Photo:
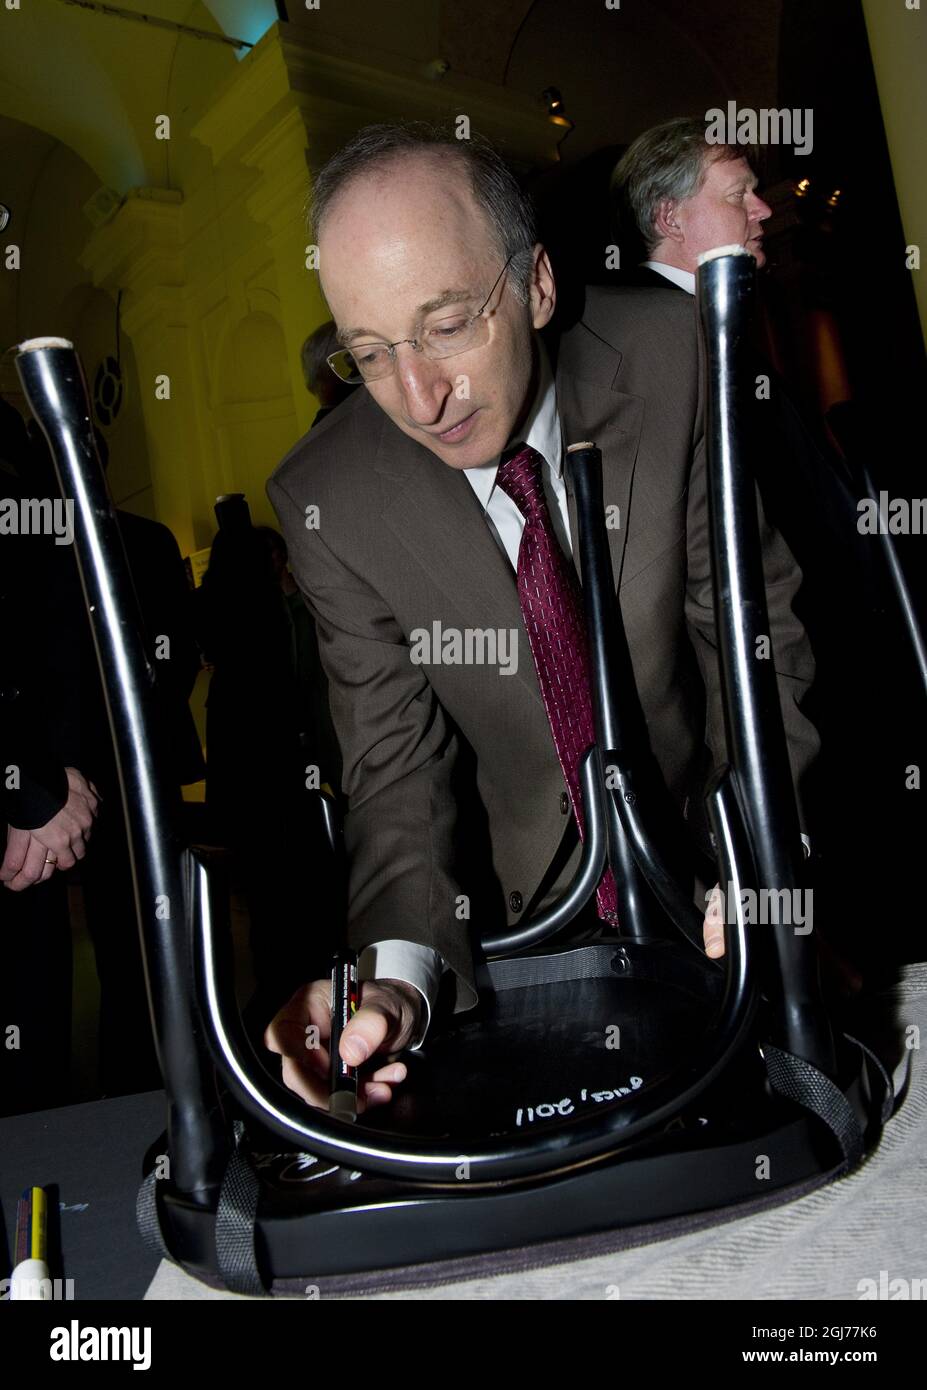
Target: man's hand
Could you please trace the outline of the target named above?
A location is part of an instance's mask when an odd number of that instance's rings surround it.
[[[709,894],[708,906],[703,924],[703,932],[706,954],[712,958],[718,958],[724,955],[725,950],[724,937],[724,924],[722,911],[723,899],[720,889],[720,885],[716,884]]]
[[[66,771],[69,793],[65,805],[42,827],[30,831],[8,826],[6,849],[0,868],[0,881],[13,891],[21,891],[35,883],[47,880],[56,869],[69,869],[86,854],[86,845],[98,807],[98,791],[76,768],[68,767]]]
[[[263,1035],[266,1048],[283,1056],[282,1079],[287,1086],[308,1103],[323,1109],[329,1109],[330,1085],[330,1055],[327,1045],[331,1029],[331,981],[323,978],[300,988],[277,1014]],[[377,1052],[388,1053],[401,1050],[418,1034],[424,1002],[418,990],[402,980],[365,981],[360,988],[360,1007],[345,1028],[339,1046],[340,1055],[352,1066],[360,1066]],[[407,1072],[404,1063],[389,1063],[358,1080],[358,1113],[369,1107],[391,1101],[392,1085],[405,1079]],[[318,1046],[313,1046],[314,1028],[318,1030]]]

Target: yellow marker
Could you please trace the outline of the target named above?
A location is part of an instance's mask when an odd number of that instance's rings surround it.
[[[33,1187],[25,1190],[18,1202],[14,1260],[10,1284],[10,1301],[46,1301],[52,1298],[52,1287],[47,1262],[47,1195],[42,1187]]]

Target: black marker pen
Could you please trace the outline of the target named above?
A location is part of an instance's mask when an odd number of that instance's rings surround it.
[[[346,948],[336,952],[333,958],[332,977],[330,1055],[331,1059],[330,1112],[337,1117],[354,1120],[357,1114],[357,1079],[356,1068],[347,1063],[340,1055],[339,1046],[343,1031],[358,1008],[357,955],[351,950]]]

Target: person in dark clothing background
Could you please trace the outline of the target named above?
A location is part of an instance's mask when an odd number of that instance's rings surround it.
[[[314,759],[320,769],[321,784],[328,786],[336,798],[341,793],[342,760],[329,706],[328,683],[320,657],[315,624],[288,566],[288,553],[284,537],[272,527],[260,526],[255,529],[269,547],[273,569],[283,595],[291,627],[291,656],[296,678],[297,715],[300,744],[310,764]]]
[[[79,766],[100,798],[93,839],[81,861],[80,876],[88,932],[92,940],[100,985],[99,1080],[105,1096],[158,1088],[161,1082],[151,1031],[122,803],[104,696],[73,548],[30,536],[29,564],[17,574],[11,606],[19,623],[20,636],[14,645],[23,679],[60,761]],[[167,526],[118,510],[116,514],[139,601],[158,693],[161,722],[158,756],[175,786],[179,813],[181,784],[201,779],[205,767],[187,700],[201,662],[193,635],[189,588],[179,550]],[[40,952],[36,969],[23,956],[12,971],[22,1008],[36,1009],[46,1050],[43,1081],[33,1078],[17,1092],[18,1109],[65,1101],[70,1037],[71,945],[65,882],[58,874],[46,887],[56,895],[56,912],[18,933],[20,951]],[[58,496],[57,481],[42,433],[35,428],[26,436],[23,485],[28,495]],[[96,443],[104,468],[109,451],[99,430]],[[49,1009],[50,979],[59,1002]]]
[[[58,618],[67,602],[71,563],[68,545],[56,545],[52,535],[31,533],[18,526],[0,532],[0,624],[4,638],[0,652],[0,810],[4,820],[0,902],[0,1113],[14,1113],[62,1104],[67,1100],[71,1023],[71,941],[66,872],[85,856],[99,806],[96,786],[87,778],[73,713],[75,674],[70,630],[58,630]],[[0,477],[4,499],[14,507],[24,500],[55,496],[35,473],[31,445],[21,416],[9,403],[0,399]]]
[[[312,332],[304,341],[301,351],[301,360],[307,390],[319,400],[320,404],[312,423],[312,427],[316,426],[339,404],[350,397],[352,388],[341,381],[330,369],[327,358],[342,346],[337,338],[334,323],[329,319]]]
[[[84,854],[83,838],[92,824],[83,814],[66,809],[75,796],[88,803],[97,801],[95,791],[77,770],[67,765],[67,753],[75,751],[56,736],[52,691],[40,688],[33,675],[40,650],[51,655],[55,644],[48,629],[37,631],[37,617],[51,624],[55,601],[61,597],[61,578],[67,574],[61,545],[49,534],[33,532],[20,504],[35,497],[44,481],[33,466],[32,450],[24,422],[16,409],[0,398],[0,475],[6,504],[19,509],[17,521],[0,527],[0,598],[3,635],[0,699],[0,733],[3,776],[0,788],[0,805],[7,823],[6,852],[0,878],[15,891],[50,878],[58,866],[68,869]],[[17,830],[37,831],[28,845]]]
[[[207,807],[212,835],[231,850],[233,874],[244,896],[249,918],[252,962],[257,988],[245,1011],[245,1020],[259,1038],[262,1026],[307,970],[328,970],[335,937],[334,899],[331,893],[331,863],[316,798],[325,781],[337,792],[340,773],[313,715],[320,710],[317,684],[311,706],[304,699],[319,654],[313,641],[308,655],[281,584],[280,538],[269,528],[252,527],[245,507],[235,525],[220,525],[198,597],[201,645],[212,672],[207,704]]]
[[[126,832],[115,759],[95,655],[89,641],[89,626],[84,616],[82,712],[85,755],[105,796],[105,811],[99,816],[97,842],[85,862],[81,874],[88,930],[92,938],[101,990],[99,1053],[103,1094],[114,1095],[158,1088],[162,1083],[151,1031]],[[117,509],[116,515],[138,599],[156,683],[161,724],[157,756],[176,797],[176,812],[181,815],[181,786],[201,780],[206,768],[188,701],[202,662],[194,636],[192,599],[179,547],[170,529],[157,521]],[[97,445],[104,468],[108,467],[108,447],[98,430]]]

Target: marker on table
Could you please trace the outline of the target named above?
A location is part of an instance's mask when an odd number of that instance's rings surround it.
[[[358,978],[356,953],[349,949],[336,951],[333,959],[332,976],[330,1053],[331,1062],[330,1112],[340,1118],[354,1120],[357,1115],[357,1070],[342,1058],[339,1051],[339,1044],[343,1031],[358,1008]]]
[[[47,1197],[42,1187],[31,1187],[23,1192],[17,1207],[14,1261],[10,1284],[10,1301],[46,1301],[52,1298],[52,1289],[47,1262]]]

